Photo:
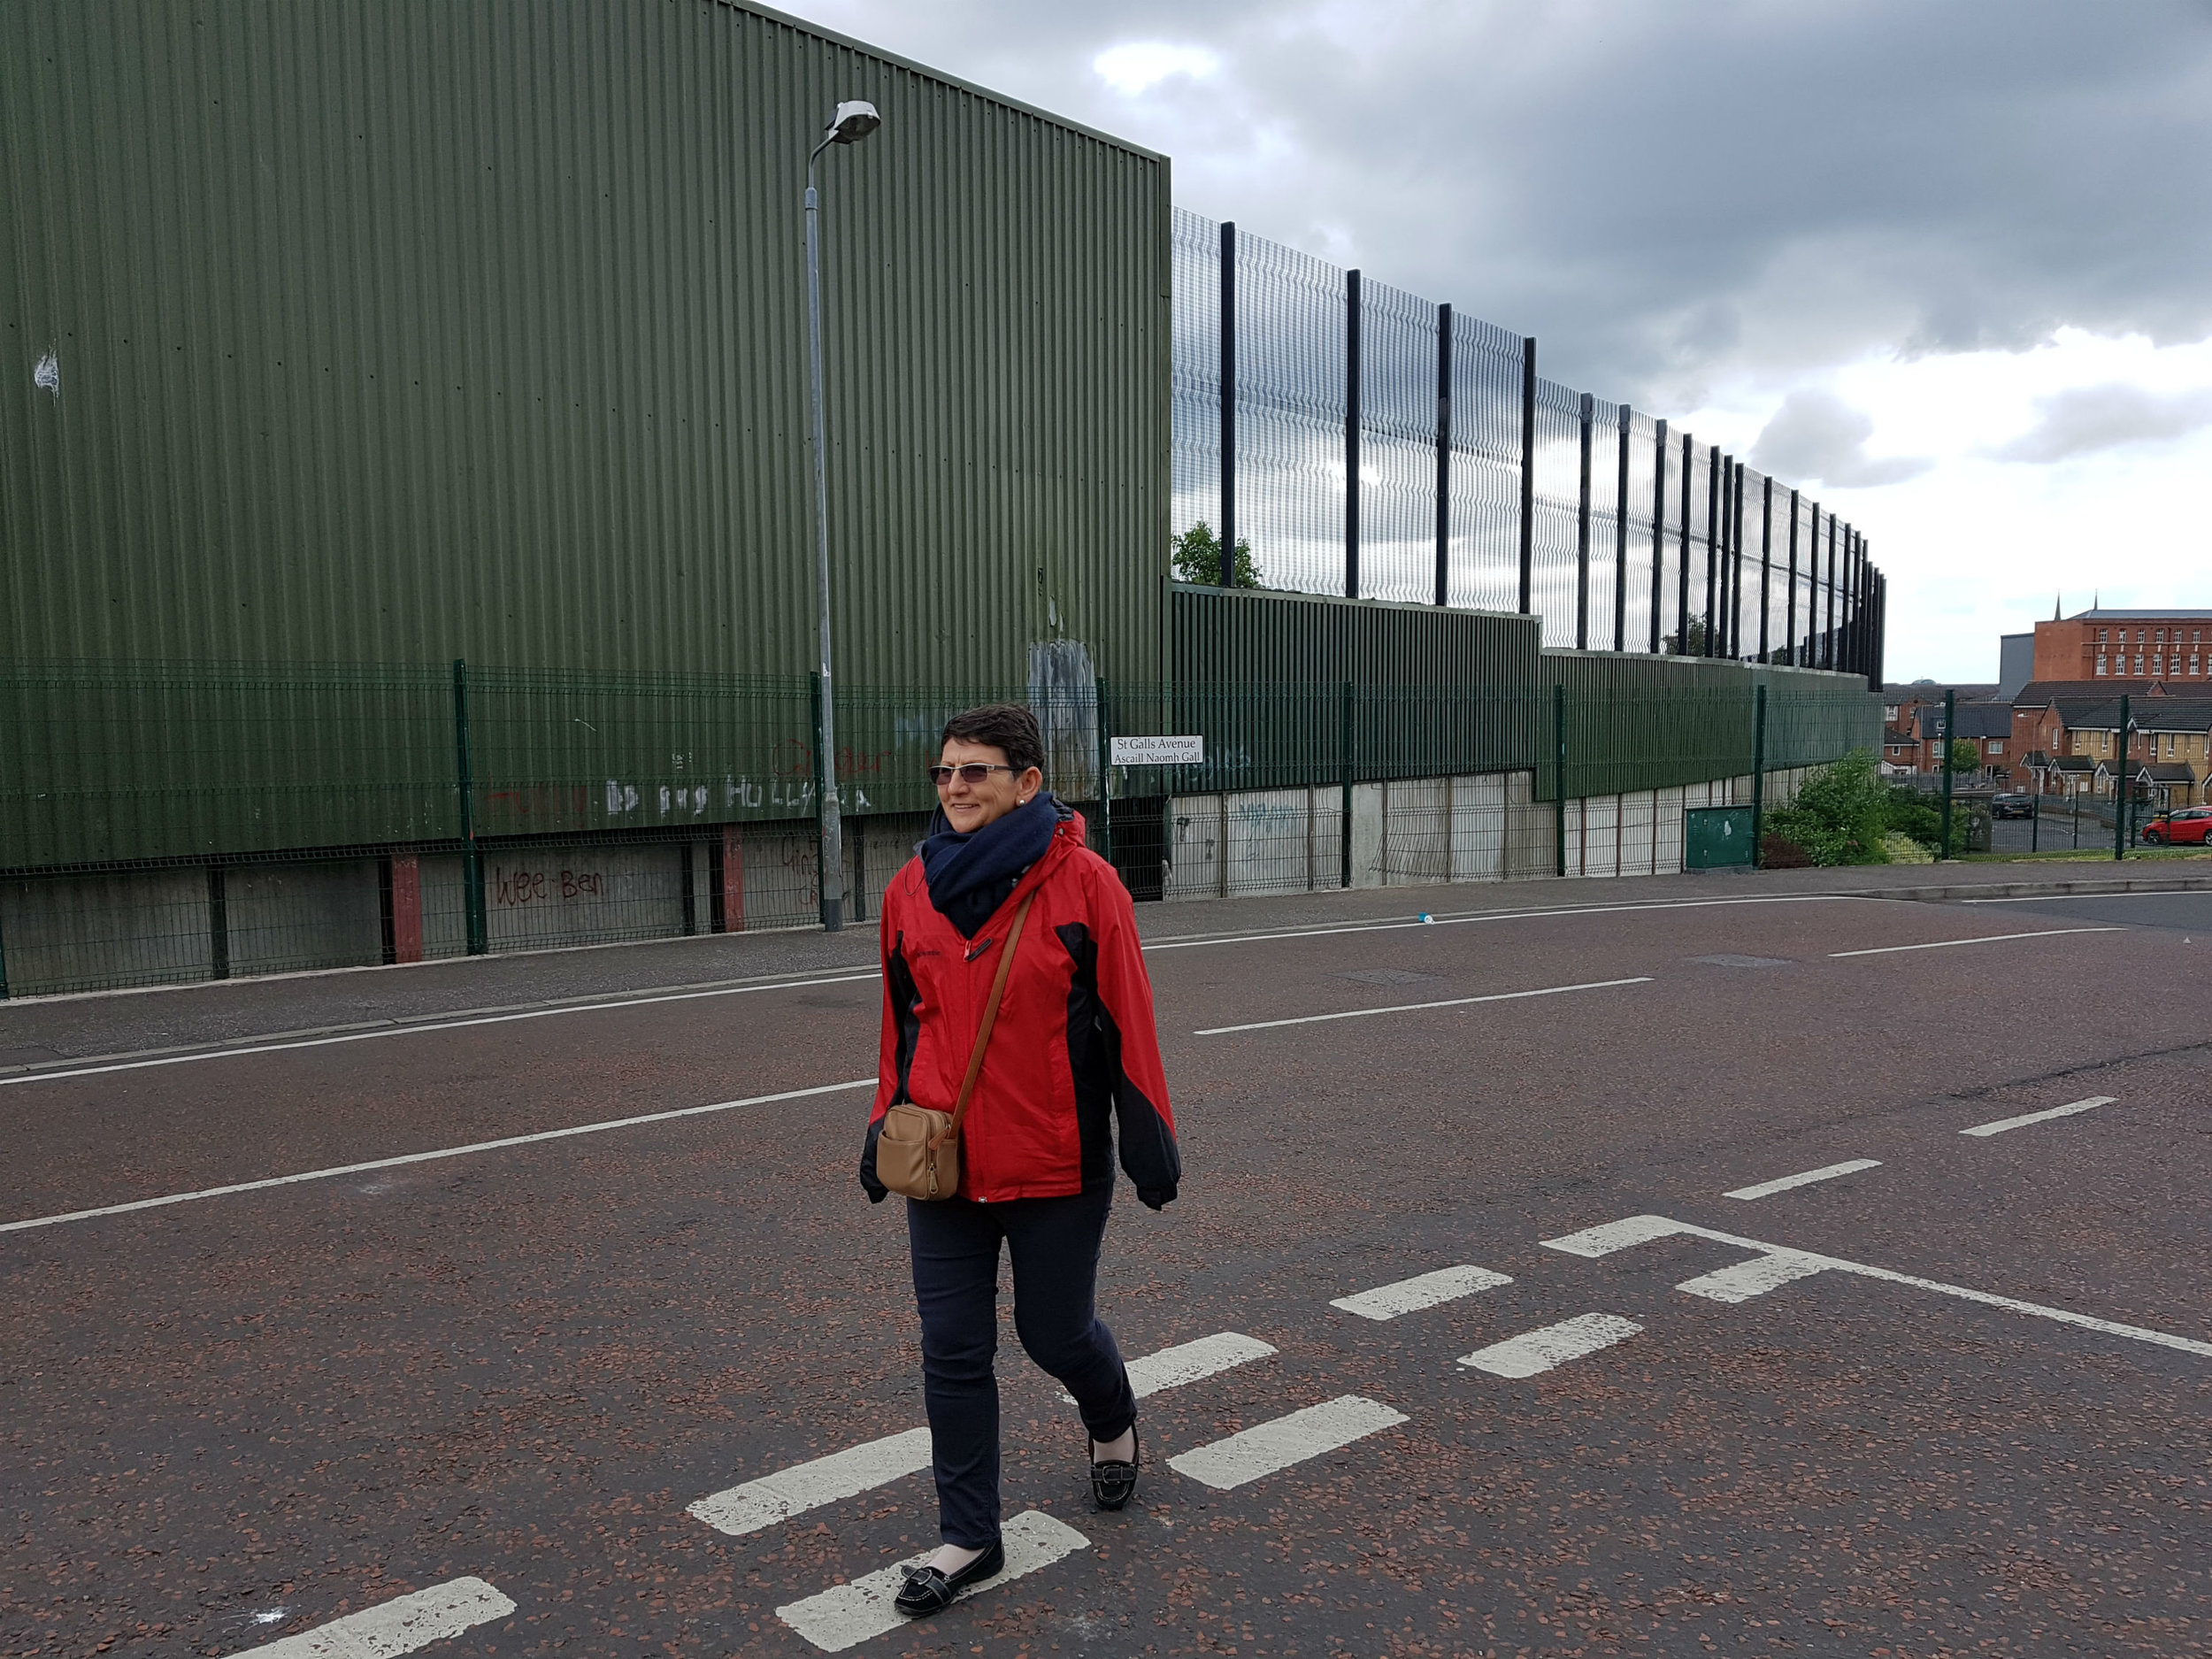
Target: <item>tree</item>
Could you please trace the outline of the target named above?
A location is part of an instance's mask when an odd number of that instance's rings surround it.
[[[1171,562],[1175,578],[1189,584],[1221,586],[1222,555],[1219,538],[1206,521],[1201,519],[1181,534],[1171,539]],[[1233,588],[1255,589],[1262,587],[1248,541],[1240,537],[1235,546],[1231,584]]]
[[[1950,767],[1955,773],[1971,772],[1981,769],[1982,758],[1978,743],[1973,740],[1957,737],[1950,742]]]

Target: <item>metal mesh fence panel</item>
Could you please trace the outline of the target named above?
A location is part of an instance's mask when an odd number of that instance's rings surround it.
[[[1655,649],[1655,493],[1657,468],[1657,422],[1641,412],[1633,414],[1624,441],[1628,461],[1628,489],[1624,505],[1626,526],[1626,559],[1622,585],[1624,610],[1619,637],[1625,650],[1646,653]]]
[[[1238,332],[1238,523],[1240,538],[1248,541],[1263,586],[1312,593],[1341,594],[1344,588],[1347,288],[1342,271],[1270,241],[1240,234],[1237,245]]]
[[[1451,385],[1452,440],[1449,469],[1449,603],[1508,612],[1517,609],[1522,337],[1479,320],[1454,315]]]
[[[1362,289],[1363,332],[1361,419],[1361,595],[1420,603],[1434,599],[1438,325],[1434,304],[1396,288],[1368,282]]]
[[[1535,472],[1532,605],[1542,620],[1541,641],[1548,647],[1574,646],[1580,456],[1579,394],[1540,377],[1537,382],[1535,425]]]
[[[1178,535],[1202,521],[1220,531],[1220,231],[1217,223],[1177,207],[1171,216],[1171,531]]]
[[[1585,634],[1588,649],[1614,649],[1617,576],[1622,571],[1619,459],[1621,455],[1620,406],[1598,397],[1592,401],[1590,478],[1591,503],[1588,554],[1588,604]]]
[[[1670,626],[1677,655],[1707,656],[1705,618],[1709,546],[1711,446],[1686,437],[1674,458],[1679,477],[1674,495],[1677,510],[1675,592],[1670,595],[1671,609]]]

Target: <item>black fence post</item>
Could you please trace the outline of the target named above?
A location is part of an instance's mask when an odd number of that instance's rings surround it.
[[[1620,411],[1617,444],[1616,534],[1614,599],[1614,652],[1625,652],[1625,603],[1627,572],[1630,466],[1632,414],[1632,407],[1624,404]]]
[[[1555,683],[1555,845],[1556,874],[1563,878],[1566,874],[1566,832],[1564,816],[1567,795],[1567,743],[1565,710],[1565,688],[1563,683]]]
[[[453,687],[457,772],[463,867],[465,945],[467,955],[487,954],[488,929],[482,864],[473,821],[473,780],[471,723],[465,659],[456,659],[453,665]]]
[[[1220,545],[1219,585],[1233,588],[1235,580],[1236,517],[1236,265],[1234,222],[1223,222],[1219,236],[1219,331]]]
[[[1691,518],[1694,495],[1694,437],[1686,432],[1682,440],[1682,476],[1680,490],[1678,562],[1678,622],[1677,655],[1687,655],[1688,647],[1687,626],[1689,619],[1689,565],[1692,542]]]
[[[1706,537],[1706,580],[1704,593],[1702,656],[1709,658],[1717,655],[1716,635],[1719,617],[1716,604],[1716,588],[1718,579],[1718,532],[1723,520],[1721,482],[1724,459],[1717,447],[1709,450],[1708,520]]]
[[[0,935],[0,1001],[9,1000],[10,995],[6,969],[6,963],[4,935]]]
[[[1939,859],[1947,860],[1951,857],[1954,788],[1952,749],[1955,726],[1955,690],[1947,690],[1945,694],[1940,757],[1942,785]]]
[[[1447,303],[1438,307],[1438,357],[1434,577],[1434,603],[1440,607],[1448,604],[1449,506],[1452,402],[1453,310]]]
[[[1758,659],[1764,665],[1771,663],[1770,631],[1770,587],[1772,569],[1772,529],[1771,518],[1773,481],[1770,476],[1763,478],[1762,557],[1760,570],[1758,649]]]
[[[1532,580],[1535,427],[1535,403],[1537,387],[1537,342],[1533,336],[1525,339],[1523,364],[1518,563],[1518,613],[1532,615]]]
[[[2116,861],[2123,860],[2129,836],[2130,801],[2131,791],[2127,776],[2131,729],[2131,697],[2124,693],[2120,702],[2116,742],[2117,762],[2115,773],[2116,798],[2114,855]]]
[[[1754,718],[1752,782],[1752,864],[1754,868],[1763,867],[1762,842],[1763,810],[1763,785],[1768,689],[1763,679],[1755,687]]]
[[[1578,521],[1576,649],[1587,650],[1590,571],[1594,396],[1586,392],[1579,396],[1579,477]]]
[[[1094,680],[1095,722],[1097,735],[1097,774],[1102,854],[1111,865],[1113,862],[1113,842],[1110,789],[1111,728],[1108,684],[1102,678]]]
[[[1746,465],[1740,461],[1733,463],[1731,495],[1732,503],[1729,534],[1731,544],[1728,580],[1730,604],[1729,637],[1729,657],[1739,661],[1742,658],[1742,616],[1746,550],[1745,523]]]
[[[1663,635],[1663,571],[1666,540],[1665,511],[1667,488],[1668,424],[1663,418],[1655,422],[1654,522],[1653,526],[1654,554],[1650,596],[1649,650],[1654,656],[1660,654]]]
[[[1345,550],[1345,593],[1348,599],[1360,596],[1360,459],[1361,456],[1362,326],[1361,273],[1355,268],[1347,272],[1346,397],[1345,412],[1346,474]]]
[[[1353,754],[1355,714],[1355,684],[1348,679],[1343,682],[1340,758],[1340,886],[1346,890],[1352,887],[1353,862],[1354,772]]]
[[[211,864],[206,871],[206,889],[211,953],[211,977],[215,979],[227,979],[231,975],[230,946],[227,924],[227,896],[225,870],[219,864]]]

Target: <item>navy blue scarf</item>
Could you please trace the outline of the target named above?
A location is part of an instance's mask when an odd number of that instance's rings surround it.
[[[970,833],[954,832],[941,806],[932,818],[926,837],[918,846],[931,902],[964,938],[972,939],[1007,899],[1025,872],[1046,853],[1064,810],[1048,792],[1041,792],[1027,803]]]

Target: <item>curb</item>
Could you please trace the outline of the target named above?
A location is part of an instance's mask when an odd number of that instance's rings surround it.
[[[1857,889],[1848,895],[1921,902],[1943,902],[1964,899],[2055,896],[2105,896],[2139,893],[2212,891],[2212,876],[2177,875],[2118,878],[2115,879],[2054,879],[1985,882],[1937,886]]]

